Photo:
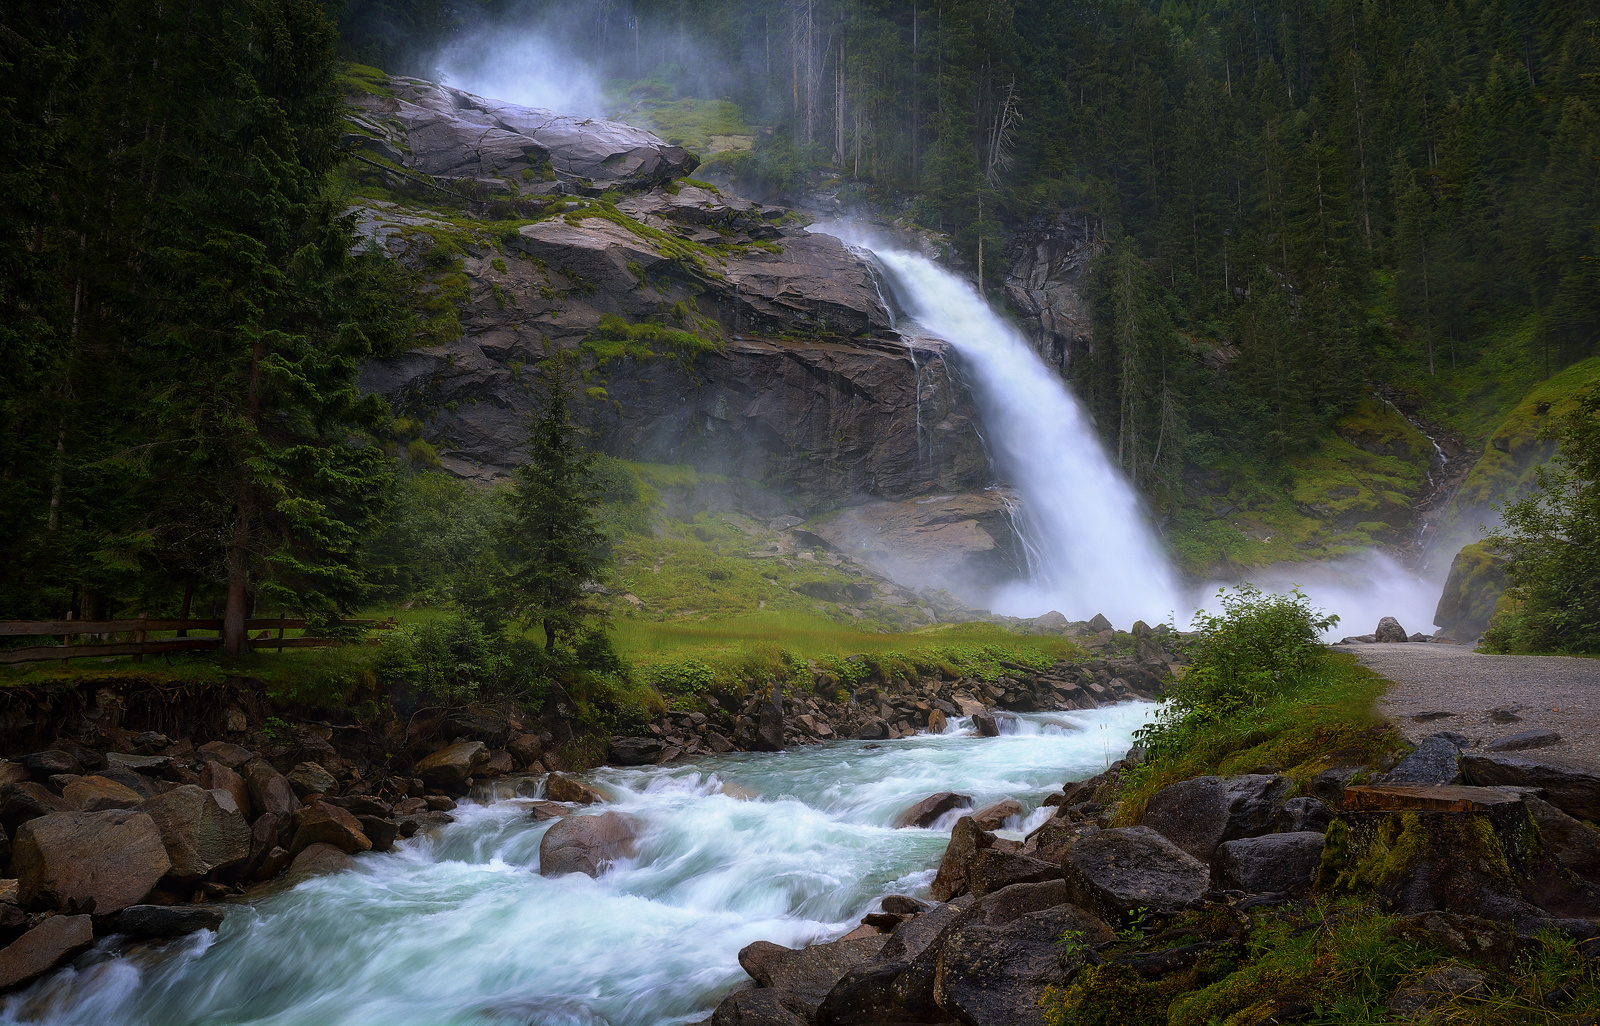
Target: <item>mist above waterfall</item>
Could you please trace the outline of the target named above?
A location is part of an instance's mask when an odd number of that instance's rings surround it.
[[[1357,556],[1330,561],[1272,565],[1243,571],[1240,576],[1268,592],[1287,594],[1297,586],[1307,597],[1312,606],[1340,616],[1340,622],[1324,635],[1325,640],[1372,633],[1381,617],[1394,616],[1409,633],[1433,634],[1433,618],[1441,593],[1442,579],[1431,579],[1406,568],[1386,554],[1373,550]],[[1214,612],[1220,607],[1216,599],[1217,589],[1237,582],[1212,581],[1197,591],[1189,608],[1206,608]]]
[[[480,96],[571,115],[599,116],[604,109],[603,93],[597,68],[575,55],[543,19],[526,18],[504,23],[485,24],[456,38],[436,59],[443,83]]]
[[[1073,619],[1088,619],[1099,611],[1123,627],[1138,619],[1158,621],[1177,610],[1179,599],[1172,572],[1133,489],[1107,457],[1083,408],[1016,330],[994,312],[969,283],[921,256],[868,242],[886,270],[896,298],[910,316],[954,347],[983,416],[983,433],[1000,477],[1014,487],[1021,500],[1015,515],[1028,550],[1028,578],[991,589],[983,599],[992,610],[1008,615],[1035,616],[1054,609]]]

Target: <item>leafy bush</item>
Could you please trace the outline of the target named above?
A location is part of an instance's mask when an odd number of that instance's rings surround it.
[[[652,668],[650,672],[651,683],[659,691],[665,694],[699,694],[711,690],[715,683],[716,674],[714,669],[706,663],[693,659],[687,659],[680,662],[662,664]]]
[[[1289,595],[1268,595],[1249,583],[1218,593],[1222,611],[1213,615],[1202,609],[1194,616],[1199,636],[1192,646],[1193,661],[1186,673],[1168,683],[1165,703],[1156,721],[1136,734],[1152,761],[1180,753],[1193,731],[1252,710],[1258,710],[1283,697],[1290,685],[1316,665],[1327,648],[1319,640],[1321,634],[1339,621],[1337,617],[1312,608],[1298,588]]]
[[[407,624],[391,632],[383,642],[376,672],[381,680],[407,685],[430,700],[446,704],[472,701],[495,690],[511,663],[504,637],[488,629],[478,619],[457,613],[446,620]]]

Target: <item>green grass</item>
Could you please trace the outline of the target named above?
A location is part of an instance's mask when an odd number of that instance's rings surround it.
[[[618,113],[619,120],[653,132],[669,143],[702,154],[711,152],[719,142],[728,143],[727,137],[748,137],[753,131],[745,121],[742,109],[732,101],[686,98],[677,100],[647,99],[638,101],[636,107]]]
[[[1390,683],[1358,664],[1352,655],[1327,651],[1317,664],[1284,689],[1283,696],[1225,720],[1194,727],[1182,738],[1181,753],[1159,761],[1148,761],[1125,781],[1116,817],[1120,825],[1137,823],[1151,794],[1170,784],[1205,774],[1234,775],[1271,765],[1290,776],[1301,794],[1312,778],[1325,769],[1341,763],[1374,763],[1382,756],[1404,750],[1405,744],[1398,731],[1376,712],[1375,703]]]

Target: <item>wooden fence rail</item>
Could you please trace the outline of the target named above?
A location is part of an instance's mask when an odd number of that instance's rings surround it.
[[[142,618],[125,620],[0,621],[0,637],[61,637],[61,645],[0,649],[0,665],[59,660],[64,664],[71,658],[133,655],[141,663],[145,654],[214,649],[221,644],[222,619],[156,619]],[[276,631],[276,637],[254,638],[252,644],[276,649],[336,646],[343,643],[337,638],[304,637],[286,638],[285,630],[306,630],[307,620],[298,618],[248,619],[244,624],[247,634]],[[73,645],[69,640],[75,636],[133,634],[133,640]],[[388,620],[340,620],[340,626],[385,630],[397,626],[392,617]],[[179,637],[149,640],[148,633],[178,631]],[[218,637],[193,638],[185,636],[190,631],[217,631]]]

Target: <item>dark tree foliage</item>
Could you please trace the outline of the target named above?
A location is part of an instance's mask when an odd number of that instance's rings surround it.
[[[1499,614],[1484,637],[1492,650],[1600,652],[1600,390],[1592,390],[1580,398],[1575,409],[1549,426],[1543,436],[1558,439],[1558,451],[1551,466],[1537,469],[1536,490],[1502,507],[1503,529],[1492,540],[1506,556],[1506,571],[1514,587],[1507,593],[1513,606]]]
[[[244,651],[243,621],[256,601],[273,599],[318,617],[346,608],[365,591],[356,545],[386,501],[386,461],[368,438],[386,416],[380,400],[358,394],[354,376],[361,360],[397,339],[388,275],[377,257],[360,257],[350,221],[340,216],[327,192],[342,116],[333,28],[315,0],[229,0],[208,5],[85,4],[45,12],[75,31],[70,63],[55,50],[29,50],[30,76],[72,75],[70,95],[41,85],[49,110],[39,121],[45,192],[20,214],[32,264],[6,267],[6,296],[33,291],[34,324],[10,319],[49,341],[12,409],[23,443],[4,447],[0,480],[15,481],[22,500],[8,510],[3,539],[8,574],[7,605],[27,612],[103,616],[137,602],[134,612],[172,610],[186,583],[199,584],[225,615],[227,651]]]
[[[567,369],[560,358],[547,359],[541,368],[542,408],[529,427],[528,462],[517,469],[515,487],[507,499],[502,531],[504,578],[498,589],[508,613],[526,623],[542,626],[547,651],[554,650],[558,642],[576,640],[600,615],[585,588],[603,577],[609,563],[609,540],[597,515],[603,484],[595,472],[595,455],[583,447],[569,413]]]

